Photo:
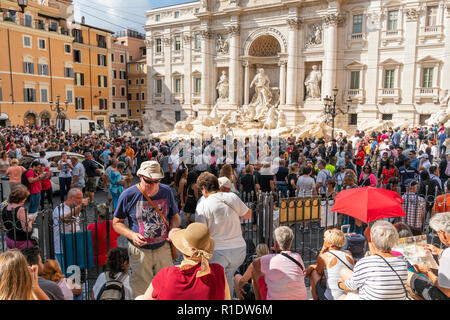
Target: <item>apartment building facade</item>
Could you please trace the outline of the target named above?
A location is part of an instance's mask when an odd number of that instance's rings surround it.
[[[124,119],[128,116],[127,97],[127,65],[128,47],[122,44],[116,38],[113,39],[112,48],[111,58],[112,64],[112,107],[109,113],[110,117],[113,117],[119,119]]]

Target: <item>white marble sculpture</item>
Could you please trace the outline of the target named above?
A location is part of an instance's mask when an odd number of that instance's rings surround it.
[[[266,129],[271,130],[277,128],[278,114],[275,106],[271,106],[268,111],[267,114],[266,119],[263,125],[263,129]]]
[[[221,74],[218,84],[217,82],[216,90],[218,90],[218,100],[221,101],[227,100],[229,95],[229,83],[228,78],[225,71],[222,71],[222,76]]]
[[[265,113],[270,105],[270,101],[272,100],[272,93],[270,87],[270,80],[268,76],[264,72],[264,68],[259,68],[257,73],[251,83],[249,88],[255,87],[255,93],[250,104],[255,107],[256,115],[256,119],[260,120],[259,118]]]
[[[310,30],[310,34],[307,40],[306,41],[306,47],[312,46],[316,46],[322,44],[322,26],[319,24],[316,24],[312,25]]]
[[[306,79],[304,84],[305,84],[307,92],[307,99],[320,99],[321,95],[320,82],[322,77],[321,73],[318,69],[317,65],[313,65],[312,70]]]
[[[440,106],[447,106],[450,99],[450,97],[449,90],[448,89],[441,91],[439,98],[439,102]]]
[[[223,39],[221,35],[219,34],[217,38],[217,53],[222,54],[227,54],[229,50],[229,46],[228,41],[224,40]]]

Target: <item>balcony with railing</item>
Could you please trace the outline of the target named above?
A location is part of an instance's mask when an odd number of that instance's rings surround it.
[[[355,102],[364,103],[365,95],[365,90],[363,89],[346,89],[345,91],[344,89],[344,94],[343,101],[348,101],[346,100],[350,97],[354,103]]]
[[[383,103],[388,100],[392,101],[393,99],[394,103],[399,103],[401,96],[400,89],[398,88],[379,88],[378,91],[378,101],[379,103]]]
[[[421,103],[425,101],[433,101],[434,103],[438,103],[439,99],[439,88],[433,87],[422,87],[418,88],[415,88],[415,92],[414,96],[416,101],[419,103]]]
[[[53,32],[65,35],[69,35],[69,32],[62,26],[58,22],[50,23],[43,19],[32,18],[28,18],[24,16],[20,17],[16,16],[11,18],[7,13],[3,12],[3,14],[0,13],[0,21],[2,20],[6,22],[14,23],[18,25],[39,30]]]
[[[435,38],[442,40],[444,36],[443,30],[443,26],[441,25],[435,25],[433,26],[423,26],[420,28],[419,37],[420,41],[423,42],[428,39]]]
[[[384,30],[382,31],[382,35],[381,39],[384,46],[385,45],[390,42],[402,42],[404,37],[404,33],[402,29],[396,29],[392,30]]]

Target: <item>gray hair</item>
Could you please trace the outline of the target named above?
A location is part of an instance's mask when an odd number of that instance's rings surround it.
[[[67,195],[68,199],[70,197],[74,197],[78,194],[77,193],[81,192],[82,194],[82,190],[78,188],[73,188],[69,190]]]
[[[393,247],[397,244],[399,237],[397,229],[389,222],[384,220],[376,221],[370,231],[372,241],[376,248],[384,252],[390,252]]]
[[[450,234],[450,212],[445,212],[443,213],[436,213],[430,220],[429,224],[432,229],[437,232],[442,231],[446,232],[446,233]]]
[[[292,231],[289,227],[285,226],[277,227],[274,231],[274,237],[276,242],[282,250],[289,250],[291,247],[293,241],[294,235]]]

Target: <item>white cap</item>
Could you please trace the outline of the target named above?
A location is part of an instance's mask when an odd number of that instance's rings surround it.
[[[227,188],[231,190],[232,186],[231,181],[226,177],[220,177],[219,179],[218,177],[219,187],[219,188],[223,188],[223,187]]]

